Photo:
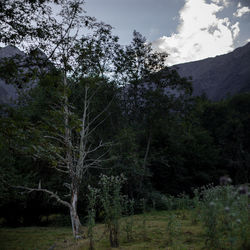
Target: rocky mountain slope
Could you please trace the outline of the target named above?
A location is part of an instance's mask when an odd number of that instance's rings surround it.
[[[7,103],[16,100],[18,96],[17,91],[15,86],[11,84],[6,84],[6,82],[2,79],[0,77],[0,103]],[[25,53],[22,52],[17,48],[13,46],[10,45],[3,48],[0,48],[0,60],[2,60],[5,58],[12,58],[18,55],[22,57],[22,58],[25,57]]]
[[[27,54],[21,51],[17,48],[13,46],[9,45],[0,49],[0,63],[3,62],[3,65],[7,65],[5,63],[6,58],[14,61],[17,68],[17,75],[16,73],[11,77],[16,76],[13,78],[8,78],[9,82],[7,84],[5,79],[1,78],[2,72],[0,72],[0,103],[12,103],[16,101],[20,93],[24,93],[30,89],[35,84],[37,80],[33,78],[29,80],[28,76],[32,76],[33,72],[39,72],[39,74],[46,73],[51,66],[53,66],[47,59],[46,55],[38,49],[36,49]]]
[[[212,58],[208,58],[203,60],[180,64],[173,66],[178,71],[181,76],[186,77],[192,76],[193,88],[193,94],[196,96],[205,93],[209,99],[215,101],[220,100],[228,96],[233,95],[237,93],[248,92],[250,91],[250,42],[244,46],[236,49],[230,53]]]

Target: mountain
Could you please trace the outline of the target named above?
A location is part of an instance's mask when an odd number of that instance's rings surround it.
[[[204,93],[210,100],[217,101],[237,93],[248,92],[250,91],[250,42],[244,46],[236,49],[230,53],[212,58],[208,58],[203,60],[180,64],[170,67],[177,70],[182,77],[192,77],[193,87],[193,95],[197,96]],[[4,80],[0,79],[0,103],[7,103],[11,100],[16,100],[18,95],[15,85],[6,84]],[[18,55],[24,58],[28,58],[26,55],[14,46],[8,46],[0,49],[0,60],[7,56],[9,58]]]
[[[18,95],[17,90],[15,86],[11,84],[6,84],[6,82],[2,79],[0,77],[0,103],[8,103],[17,99]],[[9,45],[0,49],[0,61],[4,59],[5,58],[13,58],[18,55],[18,56],[25,57],[25,53],[20,51],[19,49],[13,46]]]
[[[25,91],[30,89],[36,81],[35,79],[29,81],[25,80],[26,75],[32,75],[32,72],[36,71],[40,73],[47,72],[51,65],[51,64],[47,59],[46,55],[42,51],[38,49],[33,50],[28,54],[26,54],[14,46],[10,45],[0,49],[0,63],[6,59],[12,59],[18,66],[18,70],[17,79],[11,79],[12,83],[15,81],[16,84],[7,84],[5,80],[0,78],[0,103],[7,103],[7,104],[15,102],[21,92],[25,93]]]
[[[228,96],[233,95],[237,93],[248,92],[250,91],[250,42],[244,46],[236,49],[234,51],[224,55],[217,56],[213,58],[209,58],[202,60],[191,62],[175,65],[171,67],[177,70],[179,74],[183,77],[192,77],[193,87],[193,95],[196,96],[200,95],[204,93],[210,100],[217,101],[225,98]]]

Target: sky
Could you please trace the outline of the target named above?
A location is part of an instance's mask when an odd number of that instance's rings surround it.
[[[84,8],[89,16],[93,16],[102,21],[114,27],[114,34],[119,36],[121,44],[125,45],[129,44],[132,38],[133,30],[136,30],[146,37],[147,41],[152,43],[155,50],[168,53],[167,65],[171,65],[198,60],[227,53],[250,42],[250,0],[85,0],[85,4]]]

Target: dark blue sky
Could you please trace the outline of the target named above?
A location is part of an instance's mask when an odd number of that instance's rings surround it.
[[[94,16],[99,19],[109,24],[115,28],[114,32],[120,37],[121,43],[126,44],[130,41],[133,30],[137,30],[147,37],[148,40],[152,41],[164,35],[169,35],[176,30],[178,23],[176,17],[178,16],[178,12],[184,4],[185,0],[86,0],[85,7],[88,15]]]

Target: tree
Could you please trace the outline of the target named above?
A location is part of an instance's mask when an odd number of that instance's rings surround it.
[[[123,86],[123,93],[121,97],[122,106],[126,127],[121,133],[123,140],[125,133],[128,138],[134,138],[136,147],[132,147],[126,152],[130,155],[131,148],[136,148],[139,152],[134,153],[134,169],[138,169],[138,165],[140,165],[140,171],[136,171],[139,176],[139,184],[138,193],[142,193],[143,189],[143,183],[149,175],[148,167],[150,164],[150,153],[152,158],[153,150],[152,145],[158,132],[160,127],[169,123],[170,113],[175,114],[180,111],[186,99],[190,97],[191,91],[191,84],[186,79],[179,76],[177,72],[166,67],[165,62],[167,55],[166,53],[159,53],[154,51],[151,44],[147,42],[145,38],[138,32],[134,31],[131,44],[120,49],[117,60],[115,62],[116,71],[117,77],[120,81],[120,85]],[[121,156],[125,154],[120,153]]]
[[[1,29],[0,36],[0,42],[5,44],[18,45],[20,46],[23,42],[32,42],[40,39],[42,40],[51,38],[54,32],[51,32],[56,24],[56,20],[50,15],[51,8],[46,4],[52,2],[57,4],[63,1],[59,0],[13,0],[5,0],[0,2],[0,25]]]
[[[221,175],[229,174],[233,179],[235,183],[245,183],[249,182],[250,175],[249,172],[250,146],[250,136],[248,126],[250,120],[249,111],[250,104],[249,99],[249,93],[243,93],[215,103],[210,103],[206,105],[203,113],[201,119],[204,128],[208,130],[214,140],[214,144],[220,149],[219,161],[220,159],[219,167]]]
[[[95,117],[90,117],[91,103],[93,96],[88,94],[90,90],[88,86],[85,86],[83,113],[80,119],[72,113],[72,107],[64,101],[61,105],[62,111],[57,110],[52,113],[53,119],[49,120],[45,120],[50,130],[39,128],[41,138],[40,145],[34,145],[35,155],[39,158],[48,158],[56,170],[64,174],[68,182],[62,183],[69,191],[68,194],[70,198],[70,201],[62,199],[57,193],[46,189],[41,186],[37,188],[29,188],[25,187],[26,190],[31,191],[41,191],[48,194],[62,204],[69,208],[71,218],[73,233],[76,238],[80,233],[80,222],[77,211],[77,205],[79,194],[79,190],[83,177],[90,168],[96,168],[100,167],[106,152],[102,152],[99,156],[97,151],[107,146],[107,144],[100,141],[97,145],[92,137],[95,130],[101,121],[97,120],[101,114]]]
[[[114,70],[115,57],[121,46],[118,43],[118,37],[112,34],[112,27],[101,22],[93,32],[93,34],[87,36],[83,36],[80,40],[80,42],[77,48],[80,52],[77,58],[78,63],[82,69],[77,72],[80,73],[84,73],[84,76],[100,77],[101,78],[110,77]]]
[[[98,126],[102,123],[102,117],[107,107],[93,117],[91,114],[91,107],[95,94],[91,90],[89,82],[84,82],[84,91],[82,113],[80,118],[74,112],[74,108],[70,102],[71,86],[75,84],[81,84],[80,79],[78,78],[73,79],[74,72],[80,68],[76,60],[79,50],[77,50],[79,39],[78,33],[80,28],[96,28],[101,26],[94,19],[85,15],[81,7],[83,2],[79,0],[66,0],[60,6],[60,22],[53,18],[50,13],[49,18],[57,29],[47,35],[41,37],[36,33],[31,33],[31,37],[36,41],[38,46],[48,57],[43,59],[47,62],[50,59],[59,71],[58,82],[56,83],[58,92],[57,99],[52,105],[48,114],[40,124],[35,128],[31,128],[29,132],[39,135],[40,141],[32,146],[33,150],[33,157],[47,159],[58,172],[63,173],[68,181],[61,184],[68,189],[68,195],[70,199],[63,199],[57,192],[44,188],[40,181],[37,188],[17,186],[29,192],[37,191],[46,193],[63,205],[69,208],[72,225],[73,235],[77,238],[80,234],[80,222],[77,211],[77,205],[80,185],[83,177],[90,168],[99,168],[106,153],[105,149],[98,155],[99,150],[107,146],[107,144],[101,141],[97,142],[93,140],[93,135]],[[47,13],[41,12],[42,17]],[[5,42],[10,41],[6,38]],[[104,27],[106,25],[100,24]]]

